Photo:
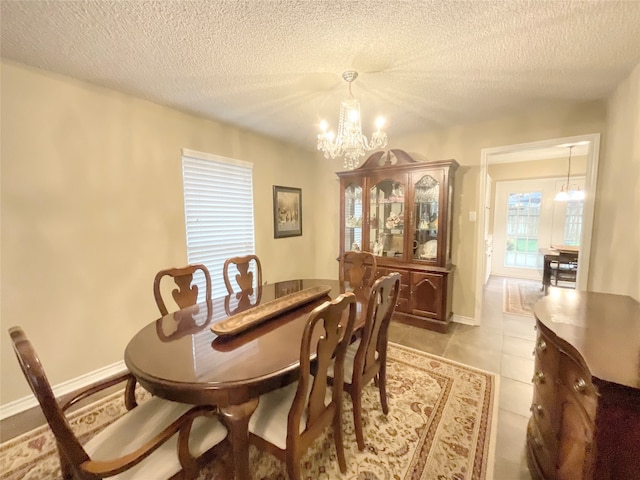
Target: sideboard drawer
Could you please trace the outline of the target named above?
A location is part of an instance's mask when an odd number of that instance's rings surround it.
[[[537,387],[538,386],[534,386],[533,400],[530,409],[533,418],[546,446],[554,449],[557,445],[557,426],[558,418],[555,398],[554,395],[542,395]]]
[[[535,422],[532,417],[528,423],[527,434],[527,443],[529,451],[535,458],[535,468],[542,470],[540,472],[545,480],[556,480],[556,465],[554,453],[556,450],[553,446],[546,444],[544,438],[539,431]]]
[[[559,377],[561,382],[567,389],[573,393],[578,404],[582,406],[586,414],[591,420],[595,420],[597,400],[597,392],[591,380],[591,374],[581,365],[564,353],[560,357],[560,366]]]

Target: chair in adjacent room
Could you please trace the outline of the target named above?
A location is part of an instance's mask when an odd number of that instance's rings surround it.
[[[347,348],[344,367],[344,390],[350,394],[353,405],[354,421],[357,444],[360,451],[365,448],[362,418],[362,408],[361,393],[364,387],[373,379],[378,386],[383,413],[388,415],[388,404],[386,390],[386,365],[388,334],[388,329],[399,295],[401,277],[398,272],[377,279],[371,289],[365,316],[365,323],[361,331],[361,336],[357,339]]]
[[[371,286],[375,280],[377,268],[377,263],[376,256],[369,252],[351,251],[345,251],[340,258],[339,280],[349,284],[352,288],[365,287]]]
[[[223,273],[224,281],[228,294],[238,291],[247,291],[253,289],[254,285],[254,271],[256,281],[255,285],[258,287],[262,285],[262,270],[259,258],[255,255],[245,255],[247,256],[233,257],[226,260],[223,267]],[[235,279],[238,289],[234,288],[231,282],[231,278]],[[230,272],[232,266],[235,266],[238,273],[233,276],[235,272]]]
[[[135,399],[135,377],[129,373],[118,374],[60,399],[56,399],[34,348],[20,327],[11,327],[9,331],[18,361],[27,381],[39,403],[43,413],[56,440],[63,479],[97,480],[101,478],[134,479],[195,479],[203,465],[212,462],[211,467],[226,473],[229,469],[222,459],[228,456],[227,430],[218,419],[214,407],[183,404],[153,397],[137,406]],[[125,396],[126,413],[82,444],[72,429],[65,413],[69,408],[99,392],[126,381]]]
[[[164,269],[158,272],[155,277],[153,287],[155,300],[160,312],[163,316],[169,313],[162,296],[161,291],[162,280],[166,277],[171,277],[178,288],[172,289],[172,297],[180,309],[182,309],[197,303],[199,290],[198,285],[193,284],[193,275],[198,271],[202,271],[204,275],[206,287],[205,297],[207,302],[211,301],[212,291],[212,286],[210,274],[206,266],[202,264],[192,264],[184,267]]]
[[[332,389],[328,382],[328,370],[335,360],[334,372],[336,380],[342,379],[344,359],[347,345],[352,334],[356,311],[355,294],[349,292],[338,296],[333,302],[325,302],[312,310],[308,317],[300,347],[300,365],[298,381],[261,396],[258,405],[249,422],[250,441],[259,448],[271,453],[285,462],[289,480],[299,480],[301,476],[300,460],[312,443],[329,425],[333,425],[333,434],[340,471],[346,474],[346,462],[344,453],[342,429],[342,406],[343,384],[341,380]],[[310,357],[314,351],[318,353],[313,363]]]
[[[550,281],[553,282],[554,286],[563,286],[558,284],[558,282],[568,282],[570,288],[575,288],[575,284],[577,279],[578,262],[577,255],[561,253],[555,261],[551,262],[550,269]]]

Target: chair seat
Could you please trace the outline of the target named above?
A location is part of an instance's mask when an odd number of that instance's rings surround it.
[[[85,450],[93,460],[107,460],[119,457],[135,450],[158,434],[168,425],[194,406],[173,402],[156,397],[152,398],[131,410],[100,432],[85,444]],[[182,469],[177,455],[177,445],[178,435],[176,434],[136,466],[122,473],[108,478],[120,480],[144,480],[169,478]],[[227,430],[217,418],[199,416],[193,422],[189,444],[192,456],[198,457],[208,450],[222,441],[227,435]]]
[[[351,344],[350,344],[346,351],[345,357],[344,370],[344,383],[348,384],[352,384],[353,371],[356,353],[360,345],[361,338],[360,340],[359,338]],[[333,362],[329,369],[329,376],[332,377],[334,376],[333,371]],[[379,353],[375,352],[375,358],[377,359]]]
[[[360,340],[359,338],[348,346],[345,354],[344,367],[344,383],[351,384],[352,380],[355,356],[360,344]],[[334,363],[332,362],[329,368],[328,372],[328,376],[334,378]]]
[[[260,396],[258,406],[252,415],[249,422],[249,431],[281,449],[286,449],[286,445],[288,417],[298,386],[298,381],[294,383]],[[306,412],[302,414],[300,425],[300,433],[302,433],[306,427],[306,421],[307,417]],[[325,397],[325,405],[329,404],[331,400],[331,392],[329,388]],[[312,376],[309,386],[309,392],[313,383]]]

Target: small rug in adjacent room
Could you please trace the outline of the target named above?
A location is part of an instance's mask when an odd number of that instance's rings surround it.
[[[525,280],[503,279],[503,311],[506,313],[524,315],[528,316],[533,315],[533,306],[539,299],[543,298],[544,294],[541,289],[541,283]]]
[[[389,413],[386,417],[381,410],[378,391],[372,382],[363,391],[364,430],[366,447],[361,453],[356,446],[350,398],[345,394],[343,421],[345,452],[348,470],[346,475],[340,474],[330,429],[314,443],[302,460],[302,477],[317,479],[363,479],[432,480],[445,479],[468,480],[492,480],[498,403],[498,377],[494,374],[395,344],[389,344],[387,389],[389,397]],[[61,478],[53,437],[47,427],[41,427],[0,445],[0,480],[57,480]],[[94,434],[124,412],[120,392],[72,413],[71,426],[83,439]],[[270,454],[260,452],[252,446],[250,450],[251,471],[253,480],[281,480],[287,478],[285,465]],[[205,468],[197,479],[220,480]]]

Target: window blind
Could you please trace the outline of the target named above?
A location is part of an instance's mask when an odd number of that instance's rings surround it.
[[[203,263],[210,271],[212,282],[212,297],[216,298],[227,294],[223,279],[223,265],[227,258],[255,253],[252,168],[252,163],[227,158],[191,150],[182,149],[183,182],[188,263]],[[199,278],[195,276],[194,282],[201,286],[199,290],[204,293],[204,275]]]

